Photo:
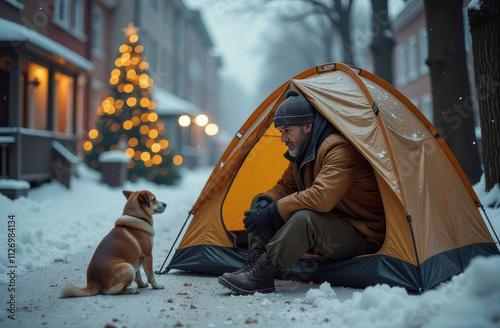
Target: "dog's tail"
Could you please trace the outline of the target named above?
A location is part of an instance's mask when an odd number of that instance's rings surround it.
[[[100,289],[100,284],[96,283],[92,283],[90,284],[84,288],[80,288],[73,285],[69,284],[63,287],[60,292],[60,298],[74,297],[91,296],[99,294],[101,287]]]

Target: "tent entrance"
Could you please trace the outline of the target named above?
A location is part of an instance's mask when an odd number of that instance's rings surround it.
[[[243,249],[248,249],[247,235],[243,225],[244,212],[248,210],[255,195],[265,192],[273,187],[280,178],[289,163],[283,156],[287,148],[281,141],[281,135],[272,123],[262,137],[256,143],[246,156],[243,162],[229,188],[224,199],[221,210],[221,219],[227,232],[234,235],[233,240],[235,247]]]

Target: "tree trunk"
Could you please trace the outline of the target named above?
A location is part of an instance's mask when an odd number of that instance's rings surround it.
[[[468,13],[469,17],[469,21],[472,38],[472,48],[474,59],[474,66],[482,134],[482,151],[486,185],[486,191],[491,190],[495,184],[500,184],[500,71],[500,43],[498,39],[500,34],[500,2],[497,0],[483,0],[479,9],[469,9]]]
[[[353,49],[351,37],[350,14],[352,6],[352,0],[350,1],[348,5],[342,5],[342,0],[335,0],[334,5],[330,10],[330,18],[337,27],[341,35],[342,41],[342,50],[344,58],[343,62],[347,64],[354,64]]]
[[[454,154],[469,180],[473,184],[479,181],[482,173],[478,147],[476,142],[474,118],[472,114],[473,108],[467,69],[463,22],[462,1],[450,0],[424,0],[429,44],[429,57],[427,63],[430,69],[433,100],[433,112],[434,124]]]
[[[388,11],[387,0],[371,0],[372,6],[372,21],[373,37],[371,47],[371,49],[374,60],[375,75],[379,76],[392,85],[392,78],[393,74],[392,65],[392,50],[394,43],[394,37],[391,24],[389,18]]]

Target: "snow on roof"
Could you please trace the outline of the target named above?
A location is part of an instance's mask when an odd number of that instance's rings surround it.
[[[72,63],[83,70],[90,71],[94,70],[94,64],[90,61],[73,51],[45,36],[25,26],[0,18],[0,37],[0,41],[9,41],[14,43],[21,42],[28,42],[44,49]]]
[[[156,103],[156,112],[160,115],[183,115],[181,114],[195,115],[201,111],[198,107],[191,103],[161,88],[155,88],[152,98]]]
[[[0,189],[7,190],[17,190],[30,189],[30,184],[26,181],[22,180],[6,179],[0,179]]]
[[[0,136],[0,144],[13,143],[15,142],[15,137],[11,136]]]
[[[121,150],[114,150],[112,151],[108,151],[101,154],[100,154],[98,159],[100,163],[124,163],[128,164],[129,163],[131,159],[127,156],[125,152]]]

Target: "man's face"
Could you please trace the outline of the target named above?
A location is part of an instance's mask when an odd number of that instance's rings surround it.
[[[309,124],[298,126],[282,126],[277,128],[281,133],[281,141],[287,146],[289,150],[289,154],[293,157],[297,157],[300,153],[309,133],[310,133],[312,125],[310,122]]]

